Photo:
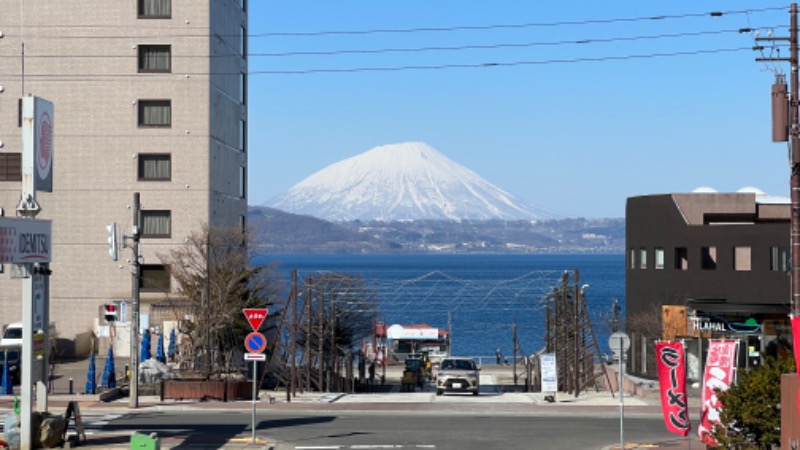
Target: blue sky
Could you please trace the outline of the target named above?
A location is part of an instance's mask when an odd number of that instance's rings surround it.
[[[249,5],[249,204],[259,205],[330,164],[381,145],[421,140],[503,189],[557,214],[584,217],[624,217],[626,197],[669,192],[688,192],[704,185],[726,193],[752,185],[772,195],[789,196],[789,170],[785,143],[771,143],[770,91],[775,68],[788,72],[788,62],[770,66],[755,62],[754,34],[737,32],[742,28],[759,29],[762,37],[772,28],[775,36],[788,36],[789,4],[775,1],[565,2],[435,0],[431,1],[304,1],[250,0]],[[711,11],[725,12],[721,17],[711,17]]]

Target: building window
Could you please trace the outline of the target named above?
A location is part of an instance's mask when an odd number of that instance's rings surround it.
[[[246,104],[247,90],[247,78],[245,74],[241,72],[240,76],[239,95],[239,100],[242,105]]]
[[[138,16],[141,18],[171,18],[171,0],[138,0]]]
[[[247,56],[247,34],[246,29],[243,25],[241,28],[240,26],[240,38],[239,47],[240,55],[244,58],[248,57]]]
[[[138,160],[138,181],[167,181],[171,180],[171,154],[154,154],[140,153],[137,158]]]
[[[245,167],[240,167],[239,170],[239,198],[243,198],[242,199],[246,198],[246,171]]]
[[[751,271],[751,247],[734,247],[734,269],[737,271]]]
[[[171,72],[171,45],[138,45],[138,72]]]
[[[244,120],[240,120],[239,125],[239,150],[243,152],[247,151],[246,150],[246,123]]]
[[[171,238],[171,211],[167,210],[142,210],[141,212],[142,224],[142,232],[141,236],[144,238]]]
[[[647,252],[646,248],[641,248],[640,251],[640,255],[639,266],[642,270],[647,268]]]
[[[781,271],[788,272],[790,269],[790,255],[789,248],[785,247],[770,247],[770,271]]]
[[[654,253],[654,265],[655,269],[663,269],[664,267],[664,249],[662,248],[655,248]]]
[[[144,127],[171,127],[171,100],[140,100],[138,103],[138,125]]]
[[[0,182],[17,182],[22,181],[21,164],[22,157],[21,153],[0,153]]]
[[[688,251],[686,247],[675,247],[675,269],[680,270],[688,270]]]
[[[629,252],[629,267],[630,269],[634,269],[636,268],[635,257],[635,249],[631,248]]]
[[[716,270],[717,264],[717,254],[716,247],[701,247],[701,268],[707,270]]]
[[[141,292],[170,292],[171,283],[168,269],[166,265],[144,264],[140,266],[140,272],[139,287]]]

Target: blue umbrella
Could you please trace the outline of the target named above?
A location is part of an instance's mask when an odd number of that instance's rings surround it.
[[[95,356],[93,351],[90,355],[89,366],[87,374],[87,379],[85,387],[85,394],[96,394],[97,385],[96,382],[96,377]]]
[[[105,362],[103,374],[101,380],[101,386],[105,389],[111,389],[116,387],[115,368],[114,356],[113,351],[113,347],[109,347],[108,355]]]
[[[173,360],[175,356],[176,350],[176,330],[173,328],[170,333],[169,343],[167,353],[168,359]]]
[[[151,358],[152,356],[150,348],[151,344],[150,339],[150,330],[145,330],[142,340],[141,347],[141,361],[143,362]]]
[[[158,339],[156,353],[156,360],[162,363],[166,363],[166,356],[164,350],[164,338],[163,333],[160,333]]]
[[[4,352],[4,362],[2,374],[2,383],[0,386],[0,395],[14,395],[13,390],[13,384],[9,368],[8,354]]]

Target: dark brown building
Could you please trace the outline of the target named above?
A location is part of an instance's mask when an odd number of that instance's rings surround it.
[[[704,337],[740,338],[742,361],[745,365],[758,363],[753,358],[757,352],[775,351],[776,342],[787,331],[790,300],[789,253],[789,201],[752,192],[729,193],[697,192],[693,193],[651,195],[628,198],[626,208],[626,317],[630,328],[635,317],[657,314],[665,315],[663,324],[672,326],[672,330],[661,329],[664,339],[697,337],[702,331]],[[653,375],[646,364],[637,363],[634,355],[634,363],[629,366],[634,373]],[[651,356],[639,349],[638,360],[643,363]],[[679,312],[686,320],[665,316]],[[695,352],[702,355],[701,342]]]

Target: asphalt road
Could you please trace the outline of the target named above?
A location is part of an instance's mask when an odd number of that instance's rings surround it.
[[[313,449],[402,448],[465,449],[599,449],[620,443],[619,417],[605,416],[595,417],[578,414],[560,414],[555,416],[497,413],[490,414],[432,411],[259,411],[256,418],[256,436],[277,443],[277,449],[309,450]],[[97,434],[92,440],[102,439],[102,434],[134,430],[147,434],[153,432],[164,438],[181,438],[186,449],[194,446],[223,445],[231,439],[251,436],[251,414],[247,411],[215,411],[187,410],[183,411],[151,411],[120,416],[97,428]],[[654,441],[668,437],[660,417],[636,417],[625,419],[625,441],[630,442]]]

